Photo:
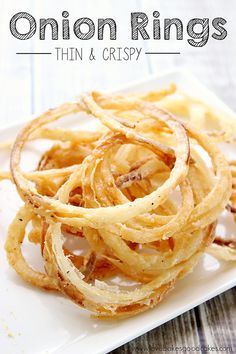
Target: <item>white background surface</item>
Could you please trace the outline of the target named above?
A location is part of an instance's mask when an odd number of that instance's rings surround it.
[[[0,41],[1,45],[0,64],[0,111],[0,124],[27,119],[33,113],[38,113],[66,100],[73,98],[80,92],[94,88],[102,90],[114,90],[119,86],[131,81],[142,79],[146,76],[155,73],[174,67],[190,69],[200,80],[221,97],[231,108],[236,109],[235,97],[236,77],[236,2],[232,0],[167,0],[118,0],[69,0],[42,0],[38,1],[26,0],[0,0],[1,9],[0,16]],[[27,11],[37,19],[51,17],[61,20],[61,12],[67,9],[72,25],[77,18],[87,16],[96,21],[100,17],[113,17],[117,23],[117,41],[98,41],[93,39],[86,41],[82,41],[71,36],[71,41],[54,41],[50,40],[38,41],[38,31],[32,39],[24,41],[15,39],[10,33],[9,28],[10,18],[19,11]],[[228,37],[222,41],[217,41],[210,38],[207,44],[201,48],[195,48],[187,44],[186,28],[183,41],[130,41],[130,12],[142,11],[148,14],[151,23],[153,10],[159,10],[161,22],[165,18],[179,17],[186,25],[187,21],[195,17],[224,17],[227,21]],[[19,51],[47,51],[56,46],[96,47],[101,46],[133,46],[142,47],[146,50],[157,51],[169,50],[174,51],[181,51],[181,55],[163,55],[143,56],[138,62],[107,62],[100,60],[93,62],[57,62],[54,56],[22,56],[14,54]]]

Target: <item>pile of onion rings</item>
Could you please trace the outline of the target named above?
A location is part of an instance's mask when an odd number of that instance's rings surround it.
[[[169,89],[141,95],[108,95],[95,92],[81,95],[76,102],[64,104],[43,114],[26,125],[17,136],[11,151],[11,172],[1,172],[1,179],[11,179],[24,203],[10,226],[5,247],[10,264],[25,281],[43,289],[60,291],[79,305],[93,312],[94,316],[103,319],[129,317],[155,306],[174,286],[176,281],[192,271],[203,252],[212,252],[226,259],[235,259],[236,250],[228,245],[213,244],[219,248],[212,250],[217,219],[220,213],[230,205],[233,213],[235,202],[235,189],[232,195],[232,176],[229,164],[215,141],[232,140],[232,131],[225,123],[226,130],[219,132],[196,128],[196,116],[202,106],[202,111],[217,120],[214,113],[199,103],[182,96],[182,102],[174,84]],[[38,139],[45,139],[57,142],[42,155],[35,170],[31,172],[23,171],[21,167],[22,155],[27,142]],[[40,245],[45,274],[32,269],[23,256],[21,248],[29,224],[31,228],[27,238],[32,242]],[[70,114],[84,114],[88,120],[94,119],[98,122],[93,131],[69,130],[49,125]],[[235,175],[233,175],[233,187],[235,188]],[[229,247],[233,253],[229,256]]]

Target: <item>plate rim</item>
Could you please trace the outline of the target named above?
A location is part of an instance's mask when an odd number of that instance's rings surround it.
[[[218,101],[221,106],[236,119],[236,115],[232,109],[228,105],[203,83],[193,74],[190,70],[182,68],[173,68],[171,69],[164,70],[160,73],[157,73],[145,75],[142,79],[133,80],[126,83],[122,85],[118,85],[115,90],[105,90],[102,92],[113,93],[122,93],[122,91],[130,90],[132,87],[139,86],[148,82],[156,80],[171,75],[177,75],[184,76],[191,80],[196,85],[200,87],[205,91],[207,91],[209,95],[213,98]],[[6,124],[8,123],[3,123],[0,128],[1,134],[5,130],[15,129],[18,128],[20,129],[31,120],[36,118],[47,110],[39,112],[36,112],[32,114],[29,114],[29,118],[24,118],[18,122],[16,121],[12,123]],[[65,102],[72,102],[78,97],[80,93],[78,93],[69,100]]]

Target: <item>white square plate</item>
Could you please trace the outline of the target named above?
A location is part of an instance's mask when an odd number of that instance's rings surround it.
[[[147,312],[126,320],[105,322],[90,319],[89,313],[75,305],[68,299],[58,294],[38,290],[24,283],[8,265],[4,250],[4,244],[8,225],[12,219],[20,203],[19,199],[13,186],[7,181],[2,181],[0,185],[0,309],[0,352],[6,354],[22,353],[26,354],[61,353],[65,354],[82,353],[98,354],[105,353],[162,324],[236,285],[236,268],[233,263],[220,262],[208,255],[204,255],[192,274],[178,282],[175,288],[162,303],[155,308]],[[174,81],[182,91],[187,90],[189,94],[197,96],[215,105],[215,107],[233,114],[224,104],[189,74],[181,71],[169,73],[127,86],[120,91],[127,92],[146,91],[165,87]],[[25,257],[30,257],[31,264],[40,268],[38,251],[37,247],[26,244],[24,248]],[[0,130],[0,141],[13,137],[21,126],[19,125]],[[0,152],[1,167],[7,168],[7,152]],[[37,151],[31,149],[27,154],[28,162],[32,161]]]

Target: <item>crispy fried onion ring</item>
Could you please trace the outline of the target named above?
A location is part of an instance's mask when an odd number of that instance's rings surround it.
[[[11,154],[11,177],[25,205],[19,212],[9,229],[6,246],[9,262],[22,277],[30,283],[42,288],[59,290],[81,306],[91,310],[95,316],[105,319],[129,317],[156,305],[173,288],[176,281],[191,272],[201,255],[213,243],[216,220],[229,201],[231,193],[231,175],[228,163],[211,138],[195,129],[190,123],[182,123],[170,113],[152,103],[154,99],[163,99],[174,91],[174,87],[162,93],[141,98],[103,95],[97,92],[82,95],[77,102],[63,105],[44,114],[26,125],[16,138]],[[23,172],[20,165],[22,153],[27,142],[38,137],[60,141],[42,155],[35,172]],[[55,128],[47,128],[48,124],[66,115],[81,112],[101,122],[97,131],[83,133]],[[24,238],[26,225],[31,222],[32,227],[28,237],[30,241],[40,245],[45,267],[45,274],[35,271],[28,265],[21,252],[21,244]],[[68,246],[75,241],[79,243],[80,255]],[[207,165],[201,154],[206,154],[209,161]],[[121,282],[115,282],[118,276]]]
[[[236,231],[233,235],[225,237],[216,236],[214,242],[209,249],[209,253],[218,258],[228,261],[236,261]],[[232,193],[230,198],[230,202],[226,207],[227,210],[231,213],[236,223],[236,161],[231,161],[230,164],[231,171],[232,177]]]

